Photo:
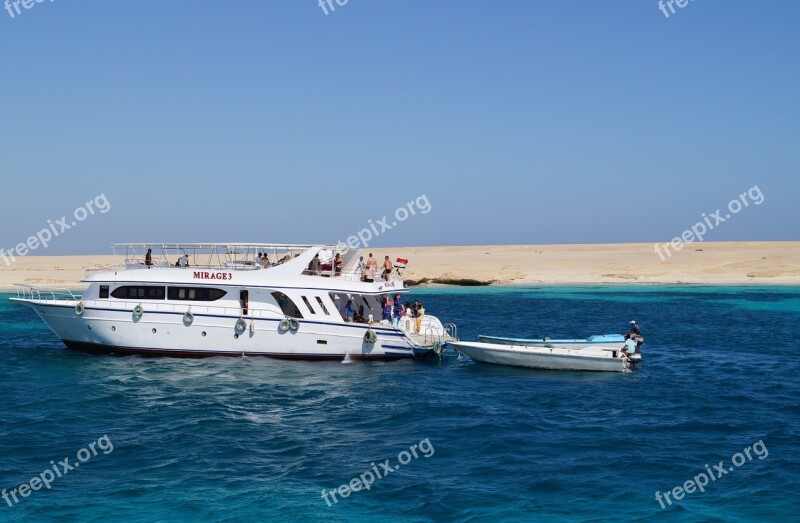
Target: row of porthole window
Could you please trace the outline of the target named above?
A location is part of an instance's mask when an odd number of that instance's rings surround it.
[[[202,331],[201,335],[204,337],[207,335],[206,331]],[[157,329],[153,327],[152,332],[153,334],[157,333]],[[116,331],[116,327],[112,325],[111,329],[112,331]],[[92,326],[91,325],[87,325],[88,330],[92,330]]]

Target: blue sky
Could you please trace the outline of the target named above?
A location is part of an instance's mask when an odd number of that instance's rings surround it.
[[[379,236],[375,246],[490,244],[639,242],[667,241],[756,184],[764,195],[763,205],[751,205],[707,235],[706,240],[798,240],[800,180],[800,36],[800,1],[694,1],[666,19],[655,0],[581,1],[350,1],[326,15],[314,0],[155,2],[54,1],[37,4],[13,17],[0,10],[0,154],[0,247],[9,248],[102,193],[112,208],[83,221],[36,254],[105,253],[113,241],[215,241],[336,242],[425,193],[432,207]]]

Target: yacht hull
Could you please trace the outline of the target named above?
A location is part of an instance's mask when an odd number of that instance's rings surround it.
[[[93,353],[132,354],[194,358],[216,356],[262,356],[285,359],[340,360],[345,358],[387,360],[424,357],[433,351],[414,346],[402,330],[362,324],[337,324],[299,319],[297,330],[281,331],[279,327],[282,317],[241,317],[231,315],[194,313],[191,323],[187,325],[183,312],[146,311],[137,319],[130,310],[104,308],[85,308],[81,315],[76,314],[74,303],[49,303],[32,300],[14,300],[31,307],[68,348]],[[363,339],[369,329],[377,335],[375,343],[368,343]],[[236,329],[240,319],[244,321],[245,329]]]

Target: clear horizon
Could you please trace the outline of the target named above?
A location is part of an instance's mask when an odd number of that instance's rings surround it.
[[[691,2],[667,16],[655,1],[543,3],[465,1],[451,4],[421,2],[371,3],[349,0],[329,11],[313,0],[292,2],[174,5],[109,4],[94,0],[80,3],[60,1],[37,3],[14,14],[0,2],[0,43],[6,51],[2,68],[5,92],[0,98],[3,205],[0,211],[0,248],[8,250],[47,228],[53,232],[47,246],[31,250],[30,255],[106,254],[112,243],[135,241],[223,242],[245,238],[276,243],[336,243],[365,230],[375,231],[370,247],[667,243],[702,223],[704,241],[797,241],[800,212],[793,199],[800,190],[800,103],[796,91],[800,74],[799,4],[785,0],[759,5],[743,1]]]

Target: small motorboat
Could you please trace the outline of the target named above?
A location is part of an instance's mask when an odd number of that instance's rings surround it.
[[[502,345],[519,345],[524,346],[570,348],[575,349],[582,349],[590,347],[596,347],[621,348],[626,342],[624,335],[614,334],[604,334],[602,335],[594,335],[584,339],[551,339],[548,337],[536,339],[509,338],[479,335],[478,337],[480,341]]]
[[[620,348],[615,349],[598,346],[592,346],[579,349],[554,347],[542,347],[475,342],[466,342],[457,341],[447,343],[456,350],[468,356],[475,361],[492,364],[554,370],[633,372],[642,358],[639,352],[628,354]]]

